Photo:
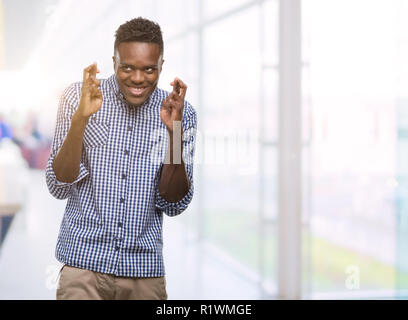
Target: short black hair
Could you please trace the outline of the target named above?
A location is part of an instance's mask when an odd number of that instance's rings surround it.
[[[131,20],[119,26],[119,27],[116,31],[115,36],[114,51],[116,51],[120,43],[125,42],[137,41],[150,43],[154,43],[159,44],[160,52],[163,56],[163,41],[162,34],[160,26],[156,23],[150,20],[140,17]]]

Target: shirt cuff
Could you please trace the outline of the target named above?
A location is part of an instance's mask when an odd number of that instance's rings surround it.
[[[174,216],[179,214],[183,212],[188,206],[192,199],[194,191],[193,183],[191,183],[190,186],[189,190],[183,198],[177,202],[170,202],[164,199],[160,194],[159,188],[157,186],[156,195],[156,207],[160,209],[166,214],[169,216]]]

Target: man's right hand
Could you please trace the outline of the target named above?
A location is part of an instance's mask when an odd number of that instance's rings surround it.
[[[100,80],[96,79],[96,73],[99,73],[96,62],[94,63],[83,70],[83,82],[81,91],[81,95],[78,109],[76,113],[80,118],[87,120],[90,116],[98,111],[101,107],[103,99],[101,90],[98,88],[100,84]]]

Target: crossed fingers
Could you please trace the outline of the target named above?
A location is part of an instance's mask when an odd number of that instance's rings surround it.
[[[174,97],[174,99],[175,99],[179,97],[183,100],[184,100],[186,94],[187,86],[182,80],[177,77],[169,84],[173,86],[173,92],[169,95]]]
[[[98,88],[100,84],[100,80],[96,79],[96,74],[100,72],[97,66],[96,62],[94,62],[94,63],[84,69],[83,74],[83,87],[87,92],[93,96],[99,95],[99,93],[100,93]]]

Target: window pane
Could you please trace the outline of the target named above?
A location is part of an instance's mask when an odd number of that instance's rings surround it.
[[[214,0],[203,0],[204,6],[203,4],[204,17],[207,18],[211,18],[218,15],[222,14],[229,10],[234,9],[246,3],[250,2],[252,1],[246,0],[226,0],[222,1]]]
[[[261,166],[260,176],[261,184],[259,187],[261,206],[261,218],[259,227],[260,261],[260,269],[264,298],[276,297],[277,293],[277,277],[278,255],[277,251],[278,229],[278,215],[277,208],[278,202],[277,195],[278,197],[277,182],[278,176],[277,151],[276,147],[268,147],[259,153],[263,158],[263,166]]]
[[[155,20],[159,23],[163,33],[163,38],[165,43],[174,36],[179,34],[184,31],[196,24],[198,20],[198,1],[178,0],[167,1],[163,0],[158,0],[156,1],[148,1],[149,3],[153,3],[153,10],[155,14],[154,20]]]
[[[401,28],[398,21],[399,2],[379,1],[343,1],[311,0],[302,2],[303,18],[303,59],[306,64],[303,77],[303,123],[310,126],[310,130],[303,130],[303,140],[311,143],[305,146],[305,153],[303,179],[309,181],[305,185],[303,212],[311,227],[304,230],[304,252],[310,272],[305,280],[310,286],[310,293],[315,295],[333,293],[343,296],[356,295],[360,297],[390,295],[395,288],[396,274],[396,247],[397,205],[396,198],[399,175],[397,165],[398,155],[407,148],[398,143],[397,128],[397,107],[396,80],[400,69],[395,59],[400,49],[396,36]],[[407,198],[402,196],[400,204]]]
[[[261,11],[262,21],[263,31],[262,29],[263,41],[263,50],[262,54],[263,64],[267,66],[273,67],[277,67],[278,62],[279,60],[278,53],[279,37],[278,39],[279,23],[279,4],[278,0],[269,0],[263,2]]]
[[[261,118],[262,120],[261,124],[262,128],[262,140],[269,143],[277,143],[278,135],[278,80],[278,72],[274,69],[264,69],[262,77],[263,82],[262,85],[262,101],[263,105]]]
[[[408,3],[402,0],[398,0],[396,6],[397,13],[396,22],[398,27],[396,33],[397,37],[396,42],[397,47],[396,60],[396,66],[398,66],[397,75],[397,97],[396,101],[397,113],[397,175],[395,183],[396,188],[395,203],[397,212],[396,216],[397,224],[397,248],[396,265],[397,277],[396,281],[397,295],[403,298],[407,298],[408,280],[408,185],[408,91],[408,66],[406,62],[406,58],[408,54],[408,37],[405,31],[408,27],[408,21],[406,18],[408,14]]]
[[[205,114],[200,115],[204,117],[205,153],[204,165],[205,191],[206,237],[253,272],[258,272],[258,218],[257,214],[258,202],[258,146],[259,106],[259,85],[260,81],[259,64],[259,37],[253,36],[258,34],[258,8],[254,7],[208,27],[204,31],[204,64],[203,71],[204,87],[203,94]]]

